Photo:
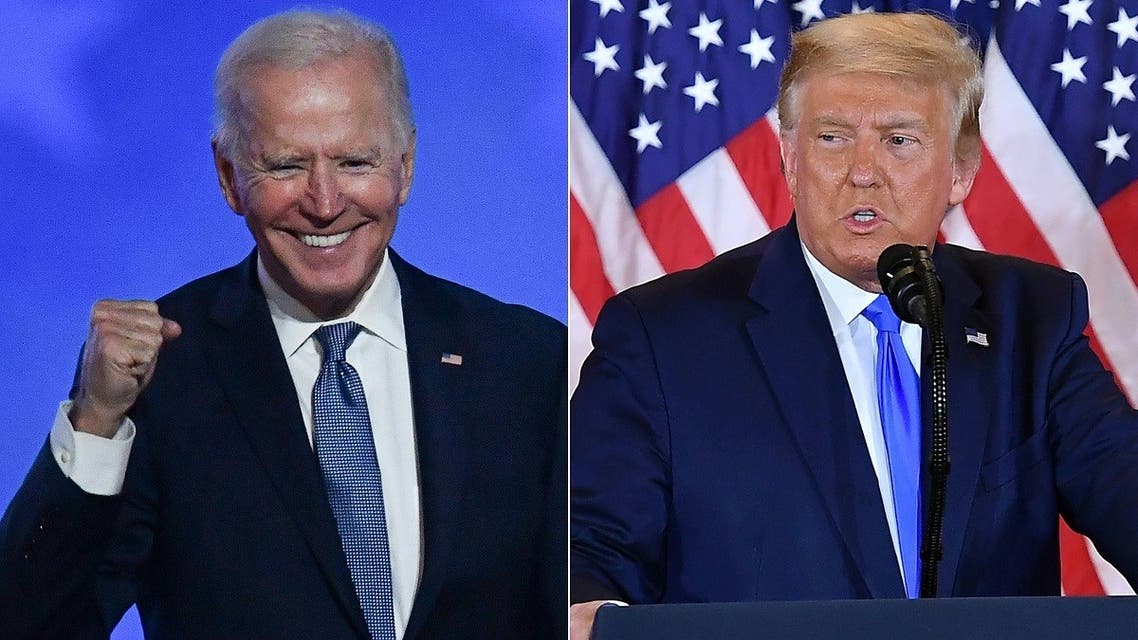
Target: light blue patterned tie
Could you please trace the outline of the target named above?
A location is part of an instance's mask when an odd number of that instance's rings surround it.
[[[391,567],[381,481],[365,395],[358,373],[345,359],[345,352],[362,328],[356,323],[346,322],[322,327],[314,333],[323,350],[323,362],[313,390],[313,417],[314,445],[352,579],[371,637],[377,640],[394,640],[396,636],[394,620]]]
[[[908,598],[919,597],[920,475],[921,428],[920,380],[906,352],[899,332],[900,322],[885,296],[880,296],[861,313],[877,328],[877,351],[875,376],[879,411],[888,455],[898,539]]]

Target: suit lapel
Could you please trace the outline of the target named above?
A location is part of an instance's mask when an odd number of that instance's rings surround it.
[[[994,378],[998,336],[993,336],[989,330],[994,324],[976,306],[981,291],[948,249],[934,252],[934,262],[942,279],[945,299],[944,327],[948,354],[949,435],[950,467],[947,490],[943,537],[943,558],[939,569],[938,596],[951,595],[973,499],[976,493],[989,423],[993,416],[992,396],[1000,388]],[[966,343],[965,328],[984,332],[992,345],[988,347]],[[923,398],[931,398],[931,375],[922,375]],[[931,429],[931,406],[926,404],[924,409],[926,442]],[[923,371],[931,371],[931,363],[928,359],[929,345],[926,337],[923,351],[926,355]],[[922,477],[928,477],[926,468]]]
[[[260,463],[309,546],[320,569],[358,634],[367,637],[366,625],[356,597],[322,481],[320,470],[303,424],[293,383],[270,317],[264,297],[256,280],[255,257],[251,256],[240,266],[241,277],[220,288],[211,316],[217,329],[206,341],[206,354]]]
[[[467,454],[470,449],[470,426],[464,409],[473,399],[469,378],[479,363],[469,361],[460,366],[441,362],[444,354],[463,354],[466,337],[454,327],[459,311],[449,306],[446,298],[435,291],[428,277],[389,250],[401,291],[415,426],[423,519],[423,573],[404,638],[414,638],[429,616],[448,573],[449,562],[459,534],[458,523],[466,479]]]
[[[824,307],[800,247],[794,220],[769,240],[749,293],[763,309],[747,323],[748,331],[785,420],[811,472],[836,528],[872,597],[903,597],[903,590],[880,493],[845,375]]]

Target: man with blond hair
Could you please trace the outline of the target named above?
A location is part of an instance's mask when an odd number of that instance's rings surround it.
[[[538,638],[564,635],[565,328],[555,320],[423,273],[401,259],[389,245],[413,178],[416,136],[402,61],[387,31],[344,12],[297,11],[271,16],[251,26],[227,48],[217,69],[214,157],[222,195],[252,233],[257,248],[239,265],[192,282],[155,302],[103,300],[95,305],[71,401],[63,403],[44,449],[0,522],[0,636],[4,638],[106,638],[127,608],[136,601],[148,638]]]
[[[876,267],[883,250],[896,243],[928,246],[943,284],[948,367],[951,460],[938,584],[939,596],[1059,594],[1058,520],[1061,514],[1134,583],[1138,580],[1138,418],[1088,345],[1086,288],[1079,276],[1055,268],[935,243],[944,214],[968,195],[980,161],[981,63],[954,27],[931,15],[866,14],[827,19],[795,35],[779,86],[781,159],[796,212],[787,226],[691,271],[671,275],[613,297],[601,312],[571,408],[571,621],[573,638],[587,638],[597,608],[608,600],[628,603],[917,597],[921,578],[919,550],[928,500],[927,437],[931,411],[926,338],[921,326],[900,321],[883,297]]]

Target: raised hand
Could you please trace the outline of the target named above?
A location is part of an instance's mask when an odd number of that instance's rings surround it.
[[[127,301],[99,300],[92,309],[89,334],[83,352],[79,385],[69,417],[75,430],[106,437],[113,436],[125,415],[153,376],[159,352],[163,345],[181,335],[182,330],[179,324],[161,316],[155,302],[140,300]]]

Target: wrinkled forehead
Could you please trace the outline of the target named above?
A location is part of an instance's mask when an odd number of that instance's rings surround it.
[[[248,69],[239,88],[240,103],[239,124],[244,134],[270,133],[280,128],[317,131],[334,127],[361,132],[375,132],[393,136],[393,116],[385,93],[386,87],[379,81],[378,72],[363,61],[348,59],[333,59],[301,68],[262,65]]]
[[[291,67],[264,63],[251,66],[245,69],[240,76],[239,91],[243,107],[250,109],[271,109],[284,102],[292,102],[299,105],[316,106],[322,100],[354,98],[360,100],[361,105],[375,104],[377,108],[382,108],[386,101],[386,87],[380,76],[381,72],[373,62],[360,55],[325,59],[300,67]]]
[[[833,71],[819,69],[800,74],[788,91],[789,104],[794,122],[786,122],[783,126],[794,127],[805,117],[813,119],[857,112],[872,112],[893,117],[907,117],[920,116],[931,123],[952,125],[956,100],[951,88],[946,80],[872,71]]]

